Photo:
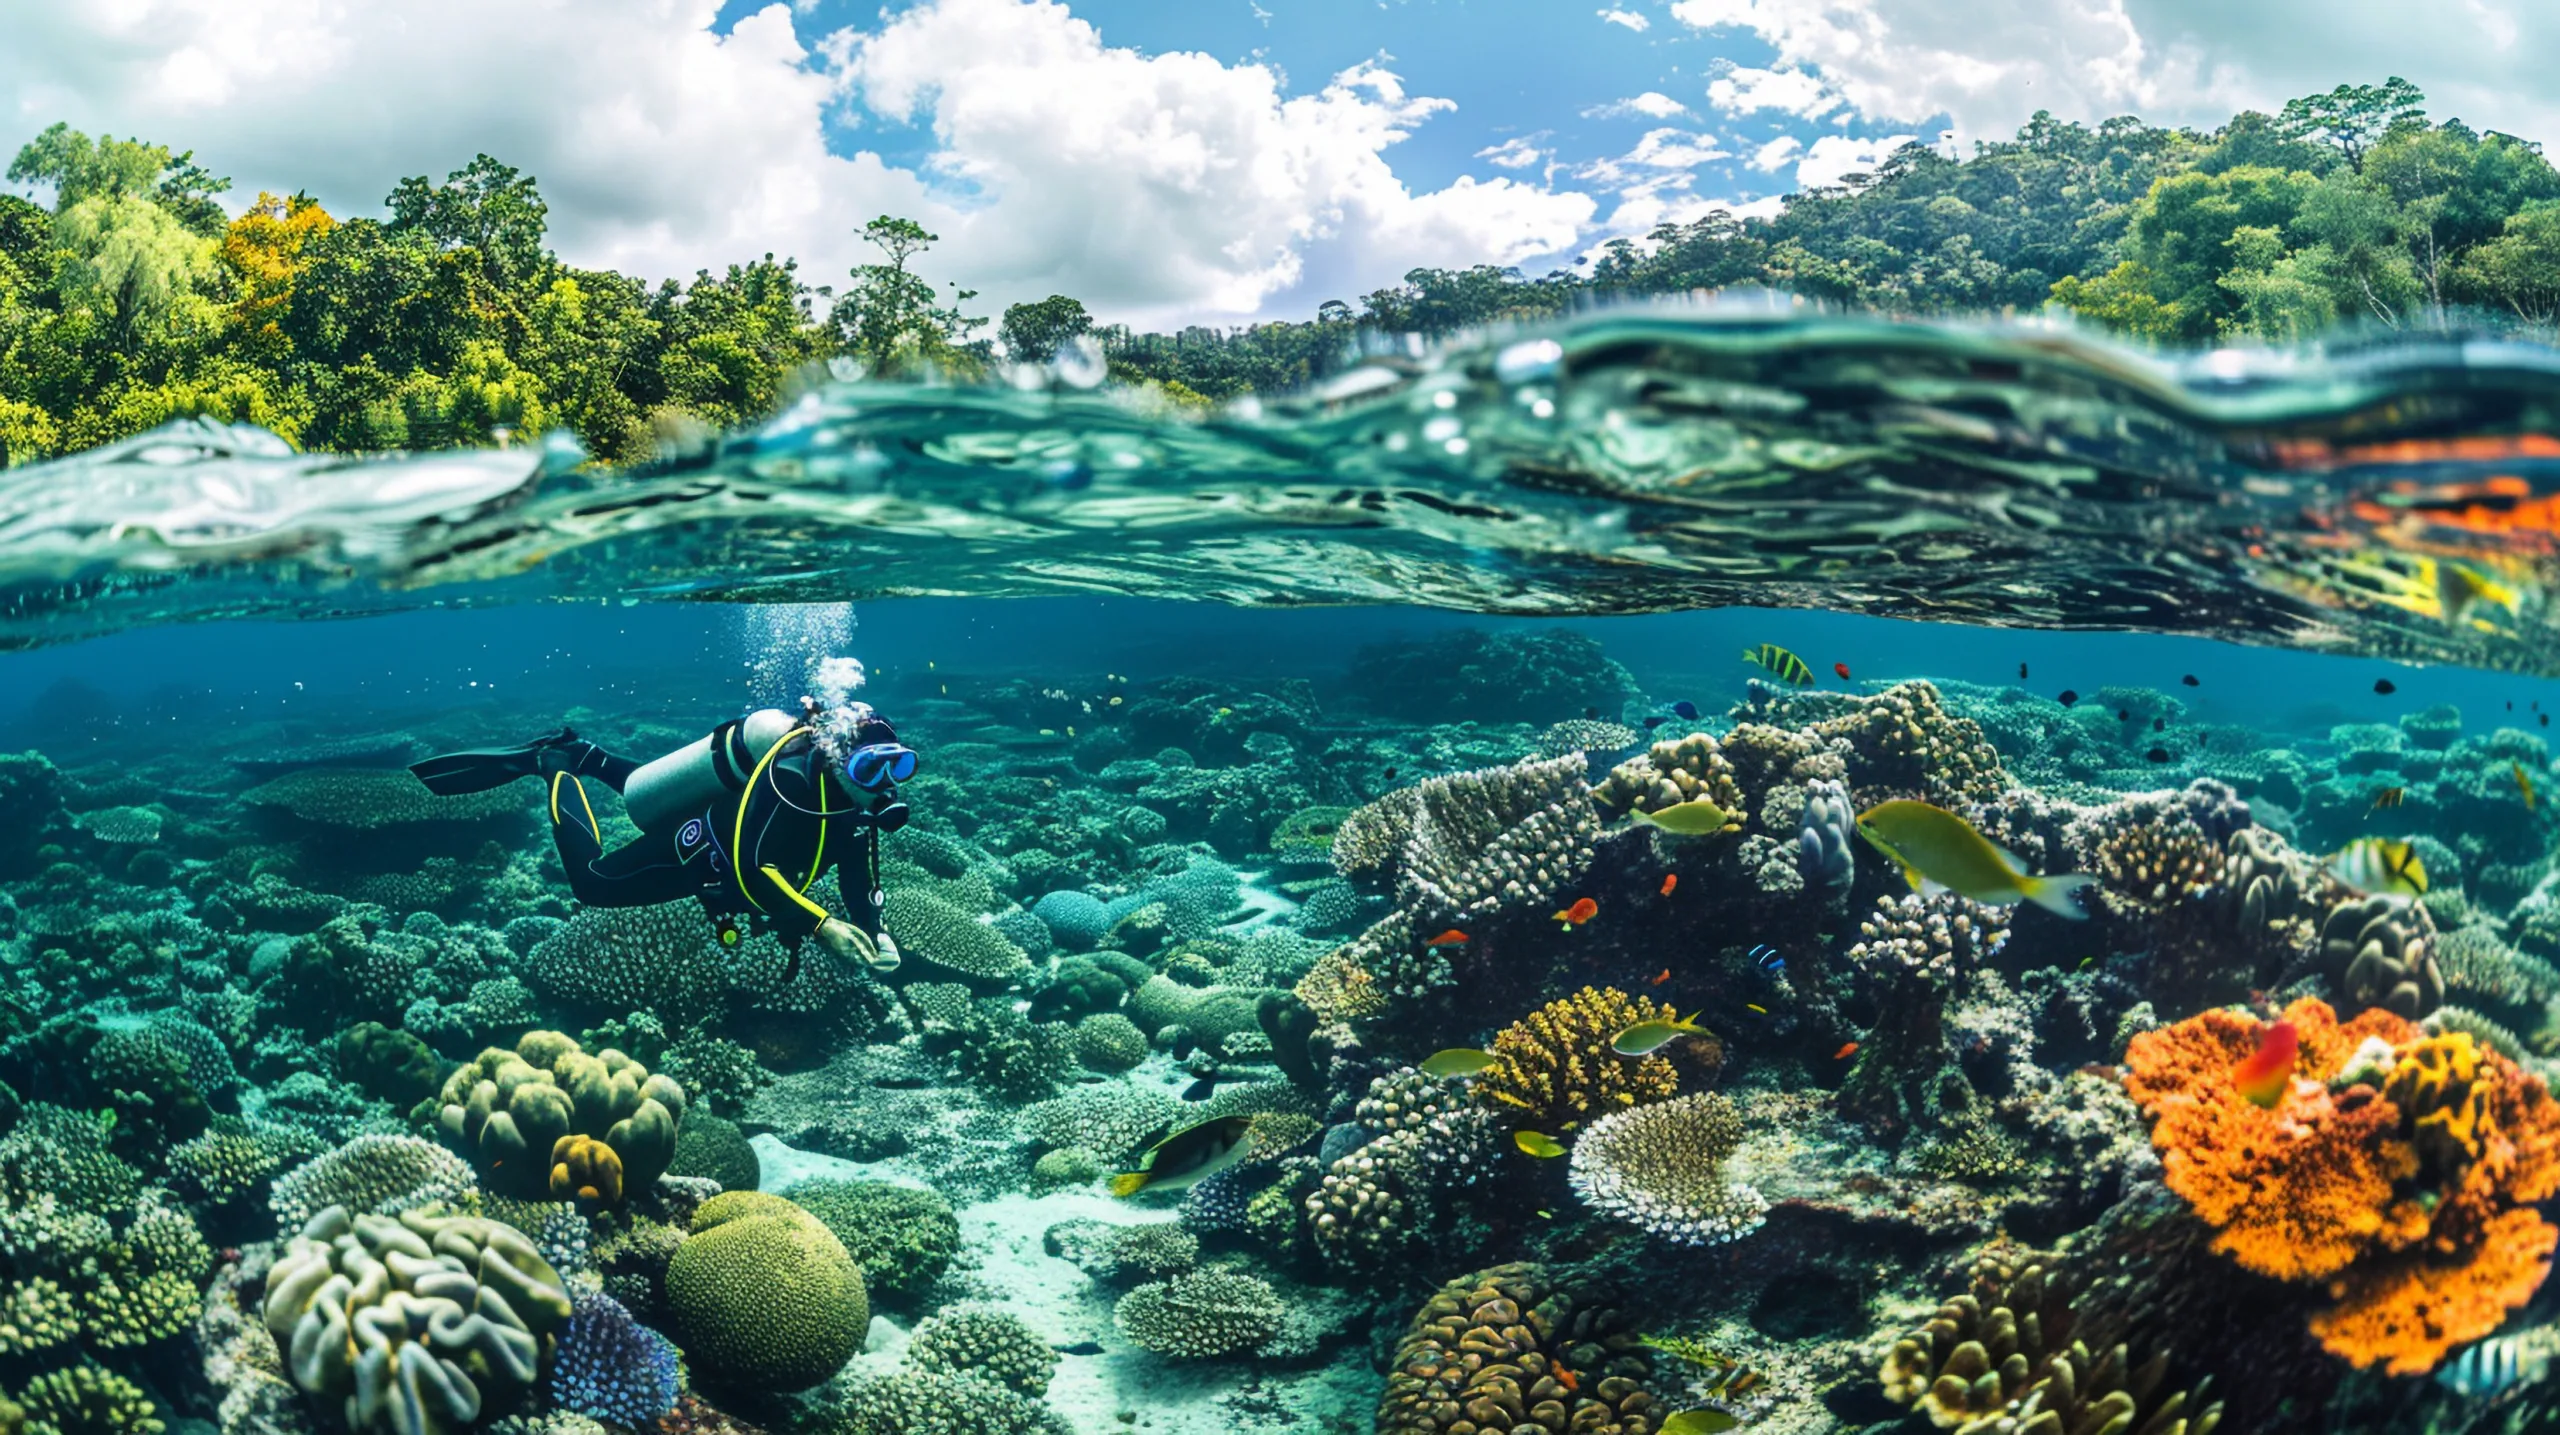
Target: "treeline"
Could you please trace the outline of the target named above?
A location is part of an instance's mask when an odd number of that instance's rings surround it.
[[[11,462],[80,449],[192,413],[263,424],[306,448],[348,450],[483,443],[565,426],[608,463],[644,458],[673,436],[757,418],[811,362],[848,359],[870,373],[976,375],[998,357],[1045,362],[1073,346],[1122,382],[1152,384],[1182,403],[1285,390],[1325,375],[1375,334],[1443,334],[1492,321],[1552,316],[1597,299],[1762,285],[1878,312],[1931,314],[2063,307],[2130,336],[2185,343],[2306,337],[2343,321],[2420,326],[2467,308],[2542,326],[2560,317],[2560,177],[2533,142],[2427,117],[2417,88],[2400,79],[2295,100],[2275,116],[2245,112],[2210,134],[2120,118],[2089,127],[2039,114],[2015,136],[1957,160],[1915,144],[1838,186],[1793,195],[1773,218],[1722,214],[1609,243],[1593,260],[1534,279],[1504,268],[1421,269],[1354,302],[1325,302],[1312,320],[1154,334],[1101,326],[1069,295],[1009,307],[995,325],[966,313],[975,294],[932,282],[918,266],[936,239],[913,221],[883,216],[865,229],[880,258],[822,286],[775,257],[660,283],[562,264],[546,245],[546,207],[532,178],[484,155],[443,180],[402,179],[376,216],[333,216],[306,195],[264,196],[236,217],[215,202],[230,184],[164,145],[88,137],[58,124],[18,151],[7,178],[51,193],[51,207],[0,195],[0,450]]]

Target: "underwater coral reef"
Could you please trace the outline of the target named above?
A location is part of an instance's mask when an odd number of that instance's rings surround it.
[[[2314,734],[2218,732],[2168,763],[2146,755],[2181,700],[2127,687],[2069,704],[2015,686],[1755,680],[1727,712],[1659,700],[1586,638],[1560,629],[1384,643],[1305,680],[944,672],[875,693],[925,762],[899,789],[913,820],[879,837],[880,922],[901,960],[880,973],[693,906],[582,907],[562,878],[535,785],[433,798],[400,765],[487,736],[457,716],[334,741],[256,723],[177,755],[0,754],[0,1205],[0,1428],[56,1435],[784,1432],[789,1435],[1275,1430],[1421,1435],[1963,1430],[2015,1435],[2547,1429],[2560,1113],[2546,1086],[2560,1048],[2560,819],[2518,777],[2551,771],[2542,734],[2437,708]],[[662,752],[699,734],[626,723],[616,747]],[[1928,805],[1917,829],[1867,820],[1886,803]]]

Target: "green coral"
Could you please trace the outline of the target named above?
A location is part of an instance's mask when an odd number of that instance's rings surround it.
[[[665,1276],[666,1299],[676,1336],[701,1375],[746,1389],[781,1391],[803,1390],[827,1380],[859,1349],[871,1318],[863,1276],[841,1242],[815,1217],[785,1198],[753,1192],[731,1192],[715,1197],[695,1212],[691,1235],[670,1259]]]
[[[1115,1323],[1132,1343],[1153,1353],[1180,1359],[1205,1359],[1231,1354],[1257,1346],[1279,1333],[1288,1312],[1270,1283],[1248,1274],[1205,1269],[1138,1286],[1122,1298],[1115,1309]]]
[[[1134,1068],[1144,1060],[1150,1049],[1147,1034],[1125,1016],[1117,1012],[1101,1012],[1082,1018],[1073,1028],[1073,1047],[1078,1062],[1088,1070],[1104,1074],[1117,1074]]]
[[[362,1135],[291,1170],[275,1180],[270,1203],[283,1230],[297,1230],[329,1207],[342,1206],[357,1214],[391,1215],[454,1199],[474,1185],[474,1171],[451,1152],[432,1142],[413,1137],[378,1133]]]
[[[846,1383],[842,1401],[819,1428],[819,1435],[1076,1435],[1068,1421],[1037,1401],[977,1376],[929,1371],[906,1367],[884,1375],[861,1378]]]
[[[714,1014],[728,992],[727,958],[713,925],[693,902],[629,908],[584,908],[524,954],[518,971],[529,986],[548,1001],[601,1019],[648,1011],[671,1030],[687,1028]]]
[[[817,1179],[793,1185],[783,1194],[816,1218],[836,1236],[865,1275],[869,1291],[889,1298],[919,1292],[941,1275],[960,1248],[960,1229],[950,1202],[936,1191],[884,1182]]]
[[[894,939],[904,957],[926,978],[958,981],[982,991],[1000,990],[1030,974],[1028,955],[991,926],[928,892],[902,888],[888,892],[881,914],[882,925]]]
[[[502,1413],[533,1388],[573,1304],[560,1278],[522,1231],[478,1216],[352,1215],[343,1207],[330,1207],[295,1235],[269,1275],[263,1317],[296,1385],[341,1417],[355,1435],[425,1435],[465,1429],[484,1416]]]
[[[27,1103],[15,1128],[0,1143],[0,1198],[23,1200],[46,1194],[59,1198],[66,1207],[101,1214],[130,1205],[140,1190],[140,1174],[110,1148],[112,1119],[104,1113],[77,1111],[42,1102]]]
[[[689,1113],[679,1132],[675,1153],[666,1174],[712,1179],[725,1190],[755,1190],[760,1183],[761,1163],[744,1131],[734,1122],[704,1110]]]
[[[333,1046],[340,1075],[367,1095],[404,1110],[435,1094],[445,1065],[423,1041],[409,1032],[392,1029],[376,1022],[362,1022],[339,1033]]]
[[[578,1135],[601,1140],[620,1158],[625,1190],[646,1191],[672,1160],[687,1100],[682,1086],[662,1074],[653,1074],[617,1050],[585,1054],[574,1039],[555,1031],[534,1031],[523,1037],[512,1051],[492,1047],[445,1080],[436,1122],[446,1144],[472,1161],[484,1185],[500,1193],[533,1200],[547,1194],[553,1147],[563,1137]]]
[[[248,805],[282,811],[305,823],[361,832],[428,822],[476,822],[529,812],[526,794],[506,788],[454,797],[438,797],[399,768],[315,768],[288,773],[244,792],[240,800]]]
[[[1080,1087],[1065,1095],[1026,1106],[1018,1116],[1022,1130],[1035,1141],[1052,1148],[1074,1147],[1090,1151],[1107,1162],[1130,1162],[1183,1113],[1182,1103],[1161,1088],[1120,1082]]]
[[[918,1369],[948,1374],[973,1374],[1034,1398],[1044,1395],[1059,1358],[1049,1343],[1018,1316],[1003,1307],[982,1302],[964,1301],[943,1308],[914,1328],[906,1358]]]
[[[137,1384],[101,1366],[84,1364],[44,1371],[27,1381],[19,1400],[31,1435],[160,1435],[165,1429],[154,1404]]]

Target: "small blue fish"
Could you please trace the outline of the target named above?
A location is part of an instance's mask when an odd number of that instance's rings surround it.
[[[1667,719],[1659,715],[1647,716],[1643,721],[1642,726],[1648,731],[1656,729],[1665,723]]]
[[[1686,720],[1697,720],[1701,712],[1694,703],[1684,699],[1671,704],[1671,709],[1674,714]]]
[[[1762,944],[1753,948],[1748,954],[1762,972],[1773,977],[1782,975],[1786,967],[1785,959],[1773,946]]]

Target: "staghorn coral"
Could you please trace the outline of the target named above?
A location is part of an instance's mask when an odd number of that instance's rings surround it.
[[[1397,905],[1424,926],[1473,918],[1513,905],[1534,906],[1554,899],[1587,870],[1600,828],[1580,755],[1570,755],[1435,777],[1351,813],[1335,833],[1335,864],[1344,876],[1389,876]]]
[[[1768,1204],[1752,1187],[1726,1182],[1721,1168],[1742,1137],[1742,1123],[1730,1100],[1717,1093],[1703,1092],[1611,1113],[1592,1123],[1573,1145],[1568,1175],[1576,1195],[1599,1215],[1638,1226],[1649,1234],[1676,1245],[1703,1246],[1732,1241],[1759,1228]]]
[[[1927,896],[1914,893],[1878,897],[1876,911],[1859,925],[1861,937],[1846,953],[1851,964],[1891,975],[1913,976],[1935,987],[1952,987],[1958,979],[1998,953],[2007,941],[2010,915],[2006,909],[1972,901],[1947,891]]]
[[[654,1183],[672,1158],[686,1102],[684,1090],[668,1076],[654,1075],[613,1048],[586,1054],[574,1039],[555,1031],[534,1031],[523,1037],[512,1050],[491,1048],[447,1078],[439,1098],[436,1125],[447,1145],[471,1161],[490,1190],[522,1199],[540,1199],[551,1194],[551,1156],[564,1136],[587,1136],[604,1142],[619,1160],[625,1185],[642,1190]]]
[[[1288,1311],[1275,1290],[1259,1277],[1233,1272],[1202,1269],[1138,1286],[1122,1297],[1113,1311],[1115,1324],[1132,1343],[1155,1354],[1180,1359],[1209,1359],[1253,1348],[1279,1334]]]
[[[1653,811],[1696,800],[1708,800],[1729,814],[1742,814],[1745,798],[1736,781],[1734,767],[1713,735],[1695,733],[1654,743],[1645,752],[1616,766],[1591,794],[1601,811],[1612,820],[1633,811]]]
[[[1498,1033],[1488,1048],[1497,1061],[1472,1083],[1474,1093],[1500,1115],[1548,1131],[1568,1130],[1601,1115],[1645,1102],[1669,1099],[1677,1089],[1678,1073],[1663,1051],[1639,1058],[1621,1057],[1609,1045],[1620,1032],[1645,1021],[1678,1019],[1674,1008],[1610,988],[1585,987],[1573,995],[1549,1003]]]
[[[983,1302],[965,1301],[946,1306],[917,1325],[911,1337],[906,1359],[918,1369],[948,1374],[972,1374],[1035,1399],[1045,1393],[1059,1358],[1048,1342],[1011,1310]]]
[[[352,1214],[393,1215],[451,1200],[474,1187],[474,1173],[468,1165],[434,1142],[401,1135],[364,1134],[295,1168],[275,1180],[270,1203],[281,1228],[297,1231],[329,1207],[346,1207]]]
[[[2331,907],[2321,922],[2319,954],[2322,968],[2348,1008],[2380,1007],[2412,1020],[2441,1005],[2446,990],[2434,956],[2436,937],[2433,921],[2424,908],[2401,894],[2344,899]]]
[[[1611,1307],[1589,1301],[1536,1264],[1514,1262],[1462,1276],[1441,1286],[1418,1310],[1396,1350],[1376,1419],[1376,1435],[1438,1435],[1442,1432],[1573,1432],[1577,1435],[1651,1435],[1662,1417],[1649,1387],[1653,1367],[1645,1347]]]
[[[691,1233],[668,1261],[663,1284],[675,1334],[701,1374],[744,1389],[804,1390],[831,1377],[860,1346],[871,1319],[863,1277],[841,1243],[815,1217],[782,1196],[731,1191],[704,1203],[693,1215]]]
[[[2314,1332],[2338,1356],[2401,1374],[2424,1373],[2454,1346],[2490,1332],[2541,1283],[2557,1233],[2529,1207],[2560,1192],[2560,1110],[2540,1080],[2460,1033],[2430,1037],[2389,1011],[2370,1009],[2342,1026],[2325,1004],[2307,997],[2286,1009],[2301,1042],[2295,1077],[2272,1110],[2242,1098],[2229,1071],[2257,1046],[2257,1021],[2219,1010],[2135,1038],[2127,1053],[2128,1091],[2152,1118],[2167,1185],[2216,1231],[2211,1246],[2251,1270],[2281,1279],[2326,1282],[2337,1303],[2313,1320]]]
[[[523,1234],[496,1222],[470,1217],[352,1215],[343,1207],[330,1207],[301,1229],[268,1275],[264,1322],[288,1360],[293,1381],[350,1431],[400,1435],[464,1428],[486,1413],[500,1413],[535,1384],[553,1345],[553,1334],[572,1317],[572,1303],[560,1280]]]

